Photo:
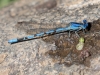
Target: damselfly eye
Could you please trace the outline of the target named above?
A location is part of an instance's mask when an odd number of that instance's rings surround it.
[[[87,23],[87,20],[83,20],[83,23]]]

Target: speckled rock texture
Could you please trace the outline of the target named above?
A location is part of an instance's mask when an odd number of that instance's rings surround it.
[[[14,44],[8,44],[8,40],[14,38],[18,37],[18,38],[31,34],[37,33],[39,30],[39,33],[42,29],[44,31],[46,30],[55,28],[60,27],[64,27],[69,23],[73,21],[78,22],[82,22],[83,19],[87,19],[89,23],[99,19],[100,17],[100,0],[19,0],[13,4],[1,9],[0,12],[0,75],[100,75],[100,56],[98,55],[90,59],[90,65],[89,67],[85,66],[82,64],[74,64],[69,67],[64,65],[65,64],[59,64],[60,60],[57,56],[53,59],[47,54],[45,53],[51,50],[56,51],[57,47],[55,43],[51,43],[43,41],[43,39],[41,38],[33,40],[22,42]],[[96,44],[100,49],[100,39],[96,42]],[[100,38],[100,31],[100,29],[97,33]],[[93,35],[91,31],[91,34],[93,37],[94,33]],[[100,25],[98,25],[99,26],[100,28]]]

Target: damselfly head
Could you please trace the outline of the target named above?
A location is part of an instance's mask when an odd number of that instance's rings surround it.
[[[84,18],[83,23],[87,23],[87,19],[86,21]]]
[[[83,22],[84,27],[87,28],[88,27],[88,23],[87,20],[84,19]]]

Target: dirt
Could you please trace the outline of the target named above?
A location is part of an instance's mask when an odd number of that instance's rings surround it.
[[[83,49],[80,51],[76,50],[76,44],[78,44],[79,37],[77,37],[73,32],[71,37],[68,36],[68,32],[64,32],[64,33],[57,34],[50,36],[49,36],[45,38],[43,38],[44,41],[50,43],[55,43],[56,47],[57,45],[57,50],[52,51],[54,50],[52,50],[47,52],[46,55],[50,55],[54,61],[56,58],[59,62],[59,64],[65,64],[66,66],[70,66],[74,64],[83,64],[88,67],[90,66],[90,59],[94,57],[95,57],[95,56],[100,54],[100,46],[99,48],[100,44],[100,20],[98,20],[91,23],[89,23],[89,29],[87,29],[86,34],[82,33],[82,31],[78,34],[82,37],[84,37],[85,41],[85,45]]]

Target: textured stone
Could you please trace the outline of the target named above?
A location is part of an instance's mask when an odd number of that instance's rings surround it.
[[[75,72],[73,72],[73,75],[81,75],[79,73]]]
[[[0,75],[9,75],[10,69],[0,69]]]
[[[1,53],[0,56],[0,64],[4,61],[7,56],[7,54],[5,53]]]
[[[0,11],[0,52],[3,53],[8,52],[8,58],[7,56],[7,59],[5,54],[0,54],[0,63],[3,63],[6,57],[6,62],[5,65],[0,64],[0,68],[1,66],[0,74],[5,75],[14,75],[56,75],[83,75],[81,74],[87,75],[100,75],[100,73],[99,72],[95,72],[94,70],[100,70],[100,68],[96,66],[100,65],[100,56],[91,60],[91,65],[89,70],[84,73],[84,71],[81,69],[83,68],[87,70],[86,67],[81,67],[78,65],[73,65],[70,67],[68,67],[63,64],[59,64],[59,63],[63,63],[65,61],[60,62],[60,58],[59,60],[56,56],[55,59],[51,59],[48,55],[45,55],[46,52],[51,50],[56,51],[55,43],[52,44],[43,42],[41,39],[37,39],[24,42],[22,42],[15,44],[12,45],[8,44],[7,40],[12,38],[21,37],[28,35],[29,32],[31,34],[36,33],[42,31],[42,30],[45,31],[49,29],[55,29],[53,28],[63,27],[67,26],[68,23],[73,21],[77,22],[81,22],[83,19],[87,19],[90,23],[91,22],[100,18],[100,0],[56,0],[58,4],[57,5],[54,9],[52,6],[45,5],[43,6],[46,8],[53,8],[49,10],[44,10],[39,12],[36,11],[34,7],[40,5],[38,8],[40,7],[41,9],[42,10],[41,4],[46,3],[44,2],[49,0],[19,0],[21,1],[17,2],[14,4],[7,7],[6,7]],[[9,70],[4,69],[4,71],[2,67],[9,67],[11,68],[11,72],[9,74]],[[18,28],[14,26],[16,26],[16,24],[19,24]],[[99,45],[99,40],[97,43],[98,47]],[[23,27],[21,29],[21,22]],[[82,70],[80,74],[79,71],[81,70]],[[34,31],[37,29],[39,31]],[[93,73],[93,74],[90,72],[93,71]],[[51,4],[52,5],[52,1]],[[98,59],[99,57],[99,61]]]

